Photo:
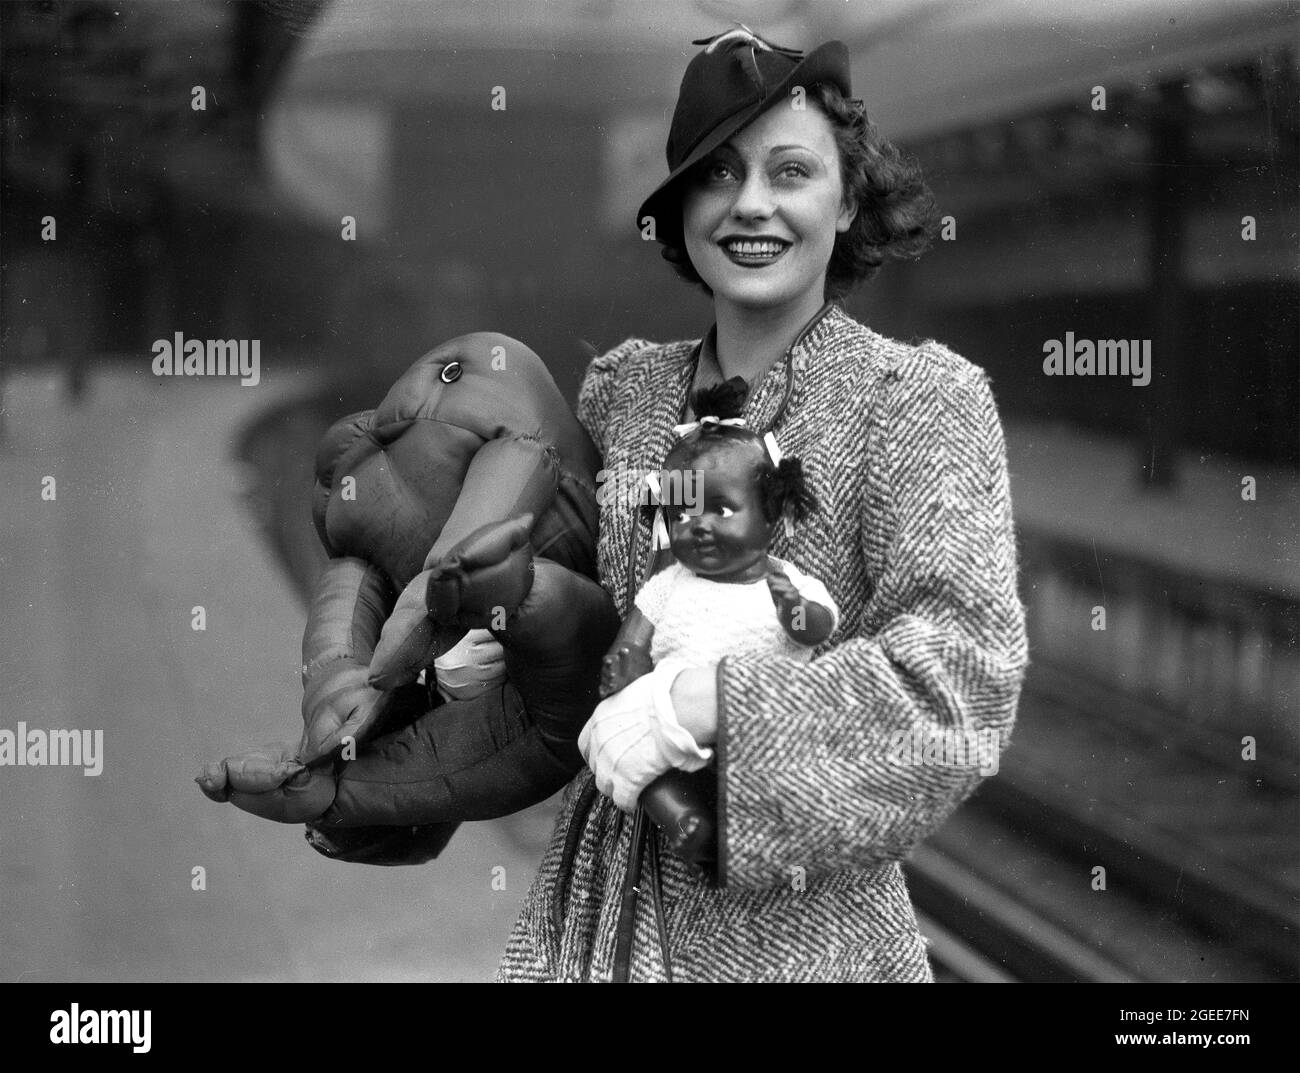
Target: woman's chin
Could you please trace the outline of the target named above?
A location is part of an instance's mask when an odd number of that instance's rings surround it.
[[[770,281],[758,279],[737,281],[729,281],[721,287],[713,287],[715,299],[722,298],[737,307],[748,309],[769,309],[789,301],[792,295],[791,288],[781,285],[780,281]]]
[[[767,310],[799,301],[811,286],[790,278],[789,273],[772,271],[768,269],[743,269],[728,265],[727,271],[720,273],[716,282],[708,281],[716,300],[722,299],[739,308],[755,310]]]

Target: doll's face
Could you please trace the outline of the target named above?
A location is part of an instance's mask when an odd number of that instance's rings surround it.
[[[740,453],[729,450],[714,450],[697,457],[691,465],[697,472],[698,499],[695,508],[669,508],[667,514],[671,549],[679,562],[697,575],[720,581],[745,582],[765,575],[767,550],[775,526],[763,514],[753,467]]]

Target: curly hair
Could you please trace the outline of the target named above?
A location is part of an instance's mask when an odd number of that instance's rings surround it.
[[[837,235],[828,266],[824,298],[840,299],[858,284],[872,278],[886,259],[916,259],[928,248],[938,227],[939,217],[932,194],[923,179],[919,164],[884,138],[876,126],[869,121],[861,101],[843,96],[838,87],[828,83],[815,83],[807,95],[829,119],[837,145],[845,194],[858,210],[847,231]],[[684,280],[700,285],[709,294],[713,293],[696,271],[687,254],[681,224],[682,183],[678,183],[668,221],[661,221],[662,256],[671,263]]]

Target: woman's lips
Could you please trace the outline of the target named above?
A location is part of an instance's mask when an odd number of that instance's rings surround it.
[[[792,244],[783,240],[770,238],[750,239],[728,238],[717,244],[732,263],[745,267],[763,267],[771,264],[780,259]]]

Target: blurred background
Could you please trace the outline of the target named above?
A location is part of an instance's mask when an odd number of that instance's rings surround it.
[[[712,319],[704,295],[680,282],[633,226],[638,201],[664,175],[663,140],[691,41],[741,21],[777,42],[805,48],[835,36],[850,45],[856,91],[882,130],[921,160],[950,229],[919,263],[890,266],[846,302],[849,312],[886,336],[938,339],[990,372],[1007,432],[1034,664],[1004,766],[908,863],[909,879],[941,980],[1297,980],[1300,961],[1300,763],[1297,524],[1300,519],[1297,4],[1264,0],[988,0],[754,0],[552,0],[51,2],[0,4],[0,492],[0,726],[105,728],[105,772],[5,768],[0,776],[0,974],[7,979],[482,979],[490,976],[550,829],[552,806],[461,830],[441,859],[421,869],[367,869],[317,858],[299,834],[206,802],[187,781],[199,761],[248,741],[296,737],[303,602],[322,560],[308,511],[314,444],[337,416],[375,404],[396,376],[435,342],[480,328],[516,335],[538,350],[571,400],[588,358],[628,337],[698,338]],[[152,376],[152,341],[174,336],[261,340],[258,386]],[[1152,340],[1153,380],[1043,376],[1044,341],[1076,338]]]

